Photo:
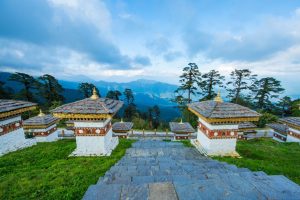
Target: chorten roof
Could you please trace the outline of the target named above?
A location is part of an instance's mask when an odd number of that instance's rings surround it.
[[[20,114],[26,111],[32,110],[36,108],[37,104],[35,103],[24,101],[15,100],[7,99],[0,99],[0,118],[10,117],[11,116]]]
[[[131,122],[126,122],[120,121],[122,122],[115,122],[112,126],[112,130],[115,131],[128,131],[132,129],[133,125],[133,123]]]
[[[169,124],[171,131],[171,132],[178,133],[191,133],[195,132],[194,128],[189,124],[191,123],[185,122],[170,122]]]
[[[257,128],[257,126],[251,122],[242,122],[238,125],[238,129],[246,129]]]
[[[74,102],[63,105],[56,108],[51,111],[54,115],[55,116],[62,118],[96,118],[102,116],[114,115],[122,106],[124,102],[120,101],[106,98],[101,98],[99,97],[94,89],[93,95],[89,98],[88,98]]]
[[[278,123],[269,123],[271,124],[267,124],[267,126],[273,129],[277,132],[282,133],[280,134],[287,135],[288,133],[289,127],[287,125]]]
[[[38,116],[32,117],[24,121],[23,124],[25,128],[28,126],[44,126],[51,125],[57,122],[59,119],[50,114],[48,114],[46,115],[41,112],[40,113]]]
[[[195,102],[188,104],[188,109],[195,114],[201,118],[209,122],[215,123],[222,122],[233,122],[258,121],[259,119],[260,114],[255,111],[243,106],[236,104],[227,102],[223,102],[223,101],[219,92],[217,96],[214,100],[211,100],[199,102]]]
[[[295,128],[299,130],[300,130],[300,117],[285,117],[287,118],[283,118],[279,119],[279,122],[286,124],[289,126],[293,127],[291,128]]]

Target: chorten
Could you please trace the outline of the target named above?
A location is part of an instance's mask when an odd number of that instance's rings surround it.
[[[182,118],[180,122],[170,122],[169,125],[172,133],[173,131],[174,135],[174,140],[190,139],[189,138],[190,134],[195,132],[194,128],[192,127],[190,123],[186,122],[182,122]]]
[[[76,139],[76,148],[72,155],[77,156],[91,156],[110,155],[113,149],[117,146],[118,142],[118,137],[113,137],[112,130],[112,126],[111,121],[113,117],[123,105],[123,102],[116,100],[105,98],[100,98],[97,93],[94,87],[93,95],[89,98],[74,102],[63,105],[52,110],[53,115],[56,117],[65,119],[70,120],[74,123],[74,132]]]
[[[119,122],[115,122],[112,126],[112,130],[114,134],[115,135],[119,137],[120,138],[126,138],[128,137],[128,133],[131,129],[132,131],[133,123],[131,122],[124,122],[121,118],[121,121]]]
[[[260,116],[257,112],[252,110],[248,108],[237,104],[225,102],[223,101],[219,92],[216,98],[213,100],[198,102],[188,104],[188,109],[193,113],[198,116],[198,124],[197,141],[206,152],[209,155],[231,155],[236,154],[236,143],[238,135],[239,124],[242,122],[247,122],[258,121]]]
[[[25,138],[23,127],[23,122],[21,116],[21,114],[27,111],[35,109],[37,104],[29,102],[23,101],[12,100],[0,99],[0,156],[9,152],[16,151],[16,150],[31,146],[36,144],[35,140]]]
[[[50,114],[46,115],[40,110],[40,111],[39,115],[25,120],[23,124],[25,132],[31,134],[35,137],[37,142],[49,142],[56,141],[58,138],[58,133],[56,123],[60,120]]]

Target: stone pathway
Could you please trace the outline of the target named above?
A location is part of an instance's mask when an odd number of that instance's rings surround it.
[[[206,199],[283,199],[300,199],[300,186],[283,176],[279,175],[268,176],[263,172],[252,172],[245,168],[237,168],[236,166],[221,162],[216,161],[203,156],[194,148],[187,148],[178,142],[165,142],[157,140],[140,140],[133,144],[133,147],[127,150],[126,155],[107,172],[104,177],[101,177],[96,185],[91,185],[86,192],[83,198],[85,200],[92,200],[96,199],[107,200],[127,200],[131,199],[138,200],[174,200],[178,199],[183,200]]]

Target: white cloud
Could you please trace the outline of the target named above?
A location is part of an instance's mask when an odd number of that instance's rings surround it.
[[[48,0],[49,3],[54,7],[61,10],[62,11],[71,19],[75,22],[78,20],[82,21],[86,23],[90,23],[96,27],[97,27],[100,32],[110,32],[111,24],[111,15],[104,2],[103,1],[91,0],[85,1],[87,0]],[[57,17],[55,20],[57,21]]]

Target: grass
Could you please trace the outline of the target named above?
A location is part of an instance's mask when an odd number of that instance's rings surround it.
[[[295,182],[300,184],[300,147],[299,143],[282,143],[275,141],[271,139],[252,139],[254,140],[242,141],[237,141],[237,149],[238,153],[243,157],[241,158],[223,157],[213,157],[215,159],[237,165],[239,167],[244,167],[248,168],[253,171],[263,171],[270,175],[284,175]]]
[[[120,142],[118,146],[109,157],[68,157],[70,153],[74,150],[76,145],[75,140],[63,140],[51,143],[39,143],[38,145],[22,150],[8,154],[0,158],[0,199],[8,200],[9,199],[81,199],[90,184],[95,184],[100,176],[101,176],[124,155],[127,148],[131,147],[133,140],[128,140],[120,139]]]
[[[180,142],[186,147],[193,147],[191,148],[195,147],[191,144],[190,140],[181,140],[173,141],[170,139],[163,139],[163,141],[168,142]]]

